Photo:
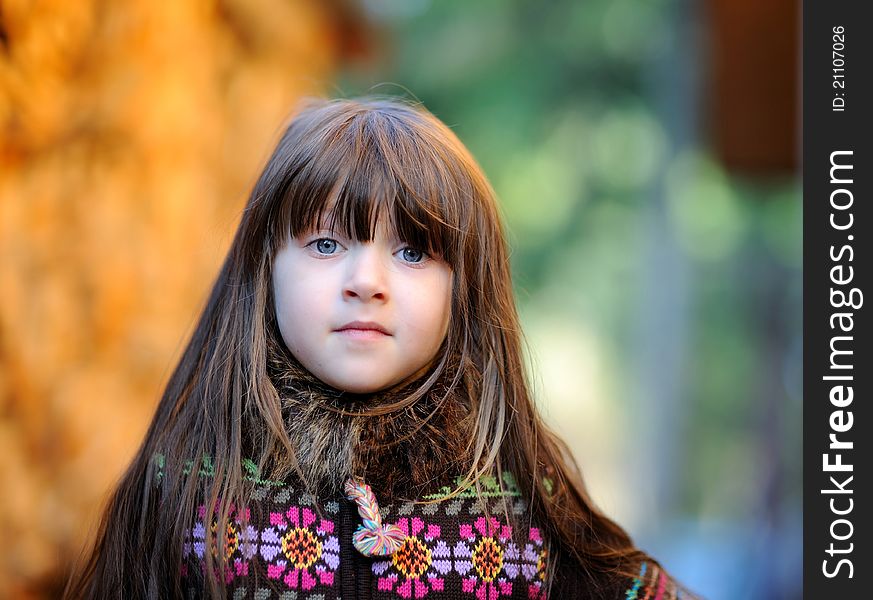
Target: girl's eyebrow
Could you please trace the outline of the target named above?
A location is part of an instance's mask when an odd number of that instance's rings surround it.
[[[333,223],[333,213],[323,213],[318,220],[312,223],[300,233],[303,235],[309,235],[320,232],[335,232],[336,227],[331,227],[330,224]]]
[[[333,211],[327,211],[322,214],[320,218],[313,226],[313,231],[322,231],[337,232],[337,219],[336,219]]]

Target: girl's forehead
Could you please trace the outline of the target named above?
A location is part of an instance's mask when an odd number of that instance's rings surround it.
[[[369,223],[365,231],[356,230],[355,224],[358,222],[357,215],[337,213],[335,207],[325,209],[313,222],[308,224],[301,233],[307,234],[319,231],[326,231],[346,234],[363,239],[369,239],[378,235],[389,237],[397,237],[398,231],[395,221],[385,206],[374,206],[369,217]]]
[[[395,183],[348,178],[316,185],[301,184],[286,196],[277,223],[280,238],[289,235],[296,238],[312,235],[315,231],[329,231],[348,240],[363,242],[373,241],[377,236],[404,241],[433,255],[445,256],[451,263],[450,248],[456,246],[460,228],[456,221],[461,211],[452,210],[452,203],[445,201],[445,196],[435,191],[419,190],[415,187],[399,186]]]

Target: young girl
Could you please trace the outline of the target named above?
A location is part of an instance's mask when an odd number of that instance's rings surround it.
[[[570,453],[539,417],[526,380],[506,242],[493,191],[474,159],[450,130],[422,108],[388,100],[311,102],[292,120],[252,192],[234,240],[195,331],[168,384],[142,446],[110,500],[91,555],[68,584],[67,597],[159,598],[200,597],[311,599],[392,598],[675,598],[681,593],[658,563],[636,548],[626,533],[592,505]]]

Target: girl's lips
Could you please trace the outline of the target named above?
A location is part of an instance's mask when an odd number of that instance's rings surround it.
[[[378,330],[372,329],[349,328],[338,330],[336,333],[340,334],[344,337],[355,340],[380,340],[389,337],[389,335]]]
[[[336,331],[343,331],[352,329],[359,330],[373,330],[389,336],[390,332],[383,326],[380,323],[371,321],[351,321],[337,328]]]

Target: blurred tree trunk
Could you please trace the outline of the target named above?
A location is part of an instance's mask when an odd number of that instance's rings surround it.
[[[89,0],[78,2],[3,2],[0,13],[0,414],[0,528],[9,544],[0,561],[0,597],[22,598],[55,595],[65,564],[77,554],[107,492],[138,446],[163,386],[180,353],[228,244],[247,194],[297,97],[321,91],[346,51],[361,52],[360,35],[346,3],[288,0],[247,3],[240,0],[108,3]]]

